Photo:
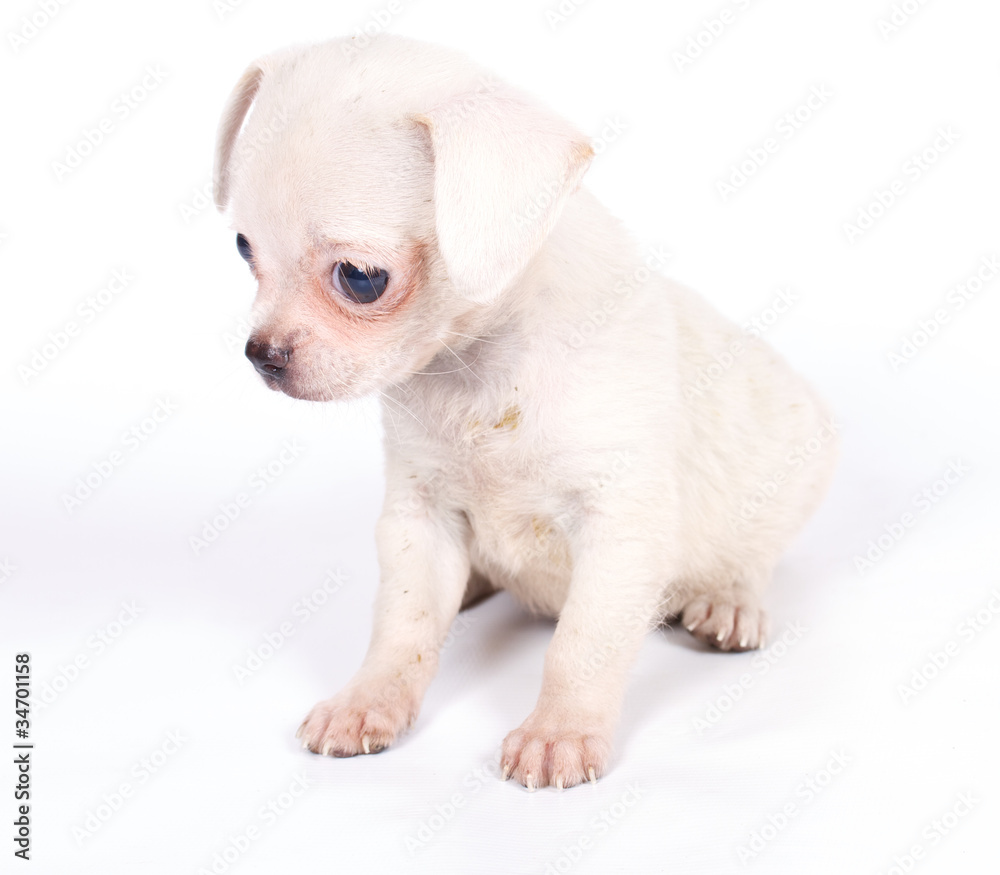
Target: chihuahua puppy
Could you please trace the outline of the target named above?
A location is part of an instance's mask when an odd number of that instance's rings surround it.
[[[388,747],[416,718],[452,622],[463,605],[501,588],[535,611],[558,619],[546,656],[537,707],[502,743],[502,772],[530,789],[594,781],[607,770],[626,677],[647,630],[675,616],[696,636],[722,651],[762,647],[766,622],[760,599],[780,554],[820,500],[833,469],[837,428],[811,390],[774,351],[715,312],[701,297],[655,273],[626,230],[579,184],[594,154],[587,138],[562,118],[454,52],[402,38],[379,36],[363,47],[348,38],[271,54],[252,63],[235,86],[220,121],[215,164],[215,200],[231,212],[238,248],[259,283],[246,354],[269,388],[312,401],[349,399],[378,391],[384,408],[387,495],[376,533],[381,573],[370,648],[348,687],[312,708],[298,732],[306,748],[336,757],[373,753]]]

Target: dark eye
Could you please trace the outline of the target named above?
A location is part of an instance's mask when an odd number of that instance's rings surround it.
[[[253,256],[252,249],[249,242],[242,234],[238,234],[236,240],[237,248],[241,257],[249,263],[252,261]]]
[[[332,281],[336,290],[346,297],[358,303],[366,304],[375,302],[385,292],[389,278],[388,272],[383,269],[362,269],[348,262],[337,262],[333,269]]]

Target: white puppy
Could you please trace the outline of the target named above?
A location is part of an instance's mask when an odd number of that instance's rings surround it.
[[[503,770],[529,788],[594,780],[606,770],[627,673],[647,630],[676,615],[693,634],[726,651],[760,647],[766,631],[760,598],[780,554],[820,500],[832,471],[836,429],[810,389],[765,342],[748,337],[694,293],[650,272],[630,235],[579,184],[593,154],[586,137],[556,115],[454,52],[399,38],[379,37],[361,49],[349,39],[269,55],[251,64],[233,91],[221,121],[216,158],[216,202],[230,208],[239,248],[259,283],[247,353],[269,387],[309,400],[347,399],[378,391],[384,402],[387,497],[376,531],[381,573],[370,649],[348,688],[315,706],[298,733],[313,752],[344,757],[384,749],[413,722],[438,664],[440,646],[461,606],[495,589],[505,589],[534,611],[558,617],[535,709],[502,745]]]

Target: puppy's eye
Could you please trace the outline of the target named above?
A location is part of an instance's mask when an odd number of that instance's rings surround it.
[[[250,263],[253,257],[252,249],[248,240],[241,234],[237,234],[236,242],[239,253],[243,259]]]
[[[365,304],[372,303],[382,296],[386,289],[389,278],[387,270],[376,268],[363,269],[345,261],[337,263],[333,268],[332,281],[335,288],[338,292],[354,302]]]

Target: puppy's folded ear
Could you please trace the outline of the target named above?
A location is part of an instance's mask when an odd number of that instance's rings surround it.
[[[259,88],[260,82],[264,74],[264,69],[260,61],[255,61],[243,74],[228,98],[221,119],[217,134],[213,178],[214,201],[220,212],[226,209],[229,193],[229,167],[234,145],[248,111]]]
[[[483,304],[494,300],[523,270],[556,224],[567,197],[576,189],[594,154],[588,139],[566,121],[512,89],[494,87],[456,96],[413,119],[428,129],[434,153],[435,175],[434,192],[438,245],[452,279],[460,293]]]

